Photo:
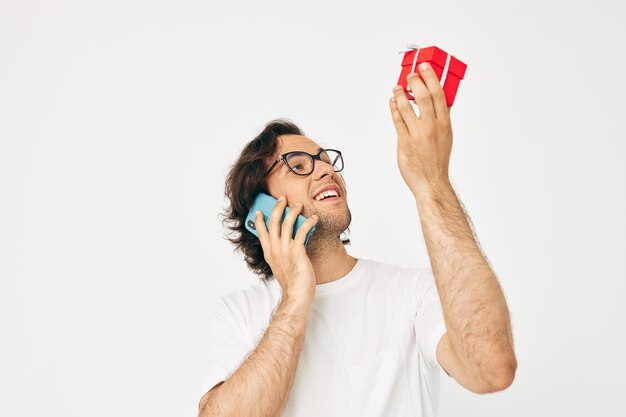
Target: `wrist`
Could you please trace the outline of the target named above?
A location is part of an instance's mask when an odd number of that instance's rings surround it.
[[[436,180],[428,181],[430,180],[425,180],[418,182],[411,187],[411,191],[415,198],[419,199],[435,195],[438,195],[445,192],[453,190],[452,185],[449,178],[444,178]]]
[[[302,320],[306,321],[312,303],[312,299],[290,296],[285,296],[280,302],[277,313],[283,314],[293,318],[297,320]]]

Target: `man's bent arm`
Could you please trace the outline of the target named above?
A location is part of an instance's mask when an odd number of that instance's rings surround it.
[[[416,200],[421,224],[441,302],[449,340],[465,370],[478,381],[497,390],[504,389],[512,383],[517,365],[513,347],[512,331],[506,302],[496,276],[480,250],[461,205],[450,183],[446,181],[412,190]]]
[[[279,306],[273,315],[270,323],[258,345],[237,370],[223,383],[210,391],[201,399],[199,407],[199,417],[228,416],[245,416],[276,417],[280,416],[287,400],[295,375],[298,360],[305,334],[310,303],[297,302],[286,299],[281,301]]]

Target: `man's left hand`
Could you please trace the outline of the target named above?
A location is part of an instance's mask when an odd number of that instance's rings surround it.
[[[445,96],[439,80],[431,67],[427,64],[428,68],[419,70],[423,80],[416,73],[412,73],[407,76],[408,83],[420,113],[418,117],[401,86],[395,87],[389,104],[394,125],[398,135],[398,163],[403,179],[415,195],[422,188],[449,182],[448,169],[453,137],[450,118],[450,110],[447,106]]]

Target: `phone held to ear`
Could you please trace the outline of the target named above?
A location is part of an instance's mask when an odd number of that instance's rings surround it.
[[[255,211],[260,210],[263,214],[266,229],[272,211],[278,200],[267,194],[263,193],[259,193],[256,197],[245,221],[245,225],[246,229],[258,237],[258,233],[256,229],[255,220]],[[307,219],[304,215],[299,214],[294,224],[292,238],[295,238],[297,231]],[[307,245],[314,230],[316,229],[314,225],[309,231],[305,237],[304,246]],[[290,211],[289,206],[286,206],[281,219],[280,223],[281,227],[287,213]]]

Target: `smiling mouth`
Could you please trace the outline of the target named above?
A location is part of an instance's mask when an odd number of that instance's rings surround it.
[[[320,200],[314,200],[317,202],[333,202],[341,200],[341,197],[337,196],[328,196],[330,197],[326,197]]]

